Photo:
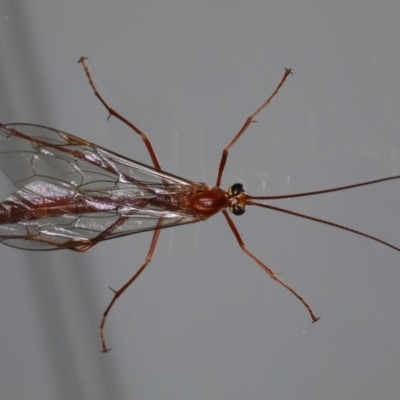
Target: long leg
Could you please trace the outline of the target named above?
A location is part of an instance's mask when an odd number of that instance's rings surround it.
[[[220,186],[221,181],[225,165],[227,160],[228,154],[230,149],[243,134],[247,129],[254,119],[256,115],[260,113],[271,101],[279,91],[289,75],[292,74],[291,69],[285,69],[285,72],[280,82],[273,93],[253,114],[249,116],[244,124],[240,130],[223,151],[220,162],[216,184],[216,186]]]
[[[233,233],[234,234],[241,249],[266,272],[270,277],[281,285],[294,295],[306,308],[310,315],[313,323],[318,321],[319,317],[316,317],[314,313],[311,308],[305,300],[292,288],[279,279],[276,273],[272,270],[265,264],[263,263],[256,257],[250,252],[246,249],[245,245],[235,225],[232,220],[229,216],[226,210],[223,210],[223,213]]]
[[[127,216],[121,217],[109,227],[94,238],[86,243],[82,244],[77,244],[72,240],[69,241],[59,248],[65,248],[79,252],[86,252],[98,243],[103,240],[118,228],[124,224],[131,217]]]
[[[90,85],[93,90],[95,95],[100,101],[107,110],[110,116],[108,117],[113,116],[120,120],[128,126],[135,132],[140,135],[148,151],[151,158],[153,164],[156,169],[161,170],[161,167],[155,152],[148,136],[129,121],[109,106],[100,94],[97,89],[94,83],[90,72],[88,67],[86,63],[87,58],[83,56],[79,59],[78,63],[82,64],[83,67]]]
[[[144,263],[137,272],[133,275],[131,279],[126,282],[119,290],[115,291],[112,288],[114,295],[111,301],[105,311],[104,311],[102,320],[100,326],[100,336],[102,348],[102,352],[106,353],[112,349],[108,348],[106,344],[104,329],[107,317],[111,309],[116,301],[125,291],[138,277],[144,270],[151,261],[154,253],[161,230],[160,227],[162,226],[163,218],[160,218],[157,225],[156,229],[154,232],[148,253]]]

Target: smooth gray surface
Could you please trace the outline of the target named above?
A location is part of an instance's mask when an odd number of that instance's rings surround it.
[[[92,94],[80,66],[76,62],[81,55],[87,55],[96,82],[110,104],[150,135],[164,169],[190,179],[214,184],[221,151],[249,116],[270,94],[288,66],[295,71],[273,103],[257,119],[229,156],[223,187],[238,181],[245,183],[249,193],[270,195],[331,187],[400,173],[400,118],[399,27],[400,3],[396,1],[216,1],[212,2],[71,0],[67,1],[0,1],[0,122],[34,122],[70,132],[142,162],[150,163],[142,142],[118,121],[106,121],[107,113]],[[113,309],[107,328],[108,341],[113,351],[101,355],[97,332],[101,314],[111,298],[107,285],[118,289],[144,261],[151,234],[136,235],[101,244],[86,254],[67,252],[29,253],[1,246],[0,275],[0,387],[2,399],[269,399],[395,399],[400,391],[399,301],[400,254],[352,234],[260,209],[249,209],[246,215],[235,220],[249,248],[308,300],[322,320],[313,326],[303,306],[241,252],[221,215],[201,224],[163,231],[152,265]],[[363,230],[399,245],[400,241],[398,202],[400,183],[392,182],[373,187],[311,199],[283,201],[282,205]],[[2,199],[14,189],[2,175],[0,190]]]

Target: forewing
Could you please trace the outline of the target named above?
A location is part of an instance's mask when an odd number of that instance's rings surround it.
[[[19,190],[2,202],[0,212],[7,213],[12,205],[23,217],[39,206],[54,207],[62,205],[64,211],[60,215],[37,218],[21,218],[0,225],[0,241],[10,246],[27,249],[47,250],[87,244],[101,235],[101,240],[154,229],[162,218],[158,227],[165,227],[195,222],[195,215],[179,210],[171,210],[168,205],[154,200],[166,195],[173,195],[188,188],[193,182],[159,171],[140,163],[135,162],[101,147],[71,135],[46,127],[24,124],[0,125],[0,167]],[[95,212],[79,212],[71,207],[78,197],[95,208]]]
[[[51,128],[28,124],[9,124],[0,126],[0,167],[18,189],[33,181],[53,178],[65,184],[87,189],[94,187],[113,188],[119,183],[131,183],[146,182],[151,184],[190,185],[192,182],[164,172],[134,161],[72,135]]]

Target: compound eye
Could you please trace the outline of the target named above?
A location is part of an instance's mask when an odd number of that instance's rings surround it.
[[[244,214],[246,209],[246,206],[243,206],[235,205],[230,207],[230,211],[235,215],[239,216]]]
[[[239,183],[237,183],[231,186],[229,191],[232,196],[237,196],[245,191],[243,185]]]

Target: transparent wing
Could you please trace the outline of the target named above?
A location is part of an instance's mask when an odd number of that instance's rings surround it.
[[[19,189],[0,204],[0,242],[15,247],[34,250],[46,250],[62,248],[77,248],[103,240],[134,233],[155,229],[156,225],[163,228],[197,221],[196,215],[187,210],[182,210],[174,200],[189,190],[194,183],[128,159],[101,147],[74,136],[46,127],[27,124],[0,125],[0,168]]]

